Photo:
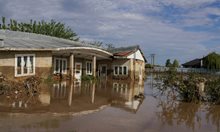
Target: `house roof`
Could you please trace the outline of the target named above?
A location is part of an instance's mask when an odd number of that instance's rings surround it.
[[[199,58],[192,60],[181,65],[186,66],[191,66],[200,65],[201,61],[201,59],[197,59]]]
[[[124,47],[116,48],[115,48],[109,51],[112,52],[114,56],[118,57],[122,57],[123,58],[128,56],[134,53],[139,50],[140,50],[141,53],[146,63],[147,61],[142,51],[141,50],[139,45],[135,45],[135,46]]]
[[[136,45],[134,46],[124,47],[114,48],[111,50],[109,51],[111,52],[115,55],[118,55],[116,54],[120,55],[127,56],[135,52],[139,49],[140,49],[138,45]]]
[[[94,47],[94,46],[86,44],[82,44],[82,43],[70,40],[59,38],[43,35],[39,34],[22,32],[5,30],[0,30],[0,39],[2,39],[4,43],[5,44],[0,45],[0,49],[43,49],[52,50],[57,48],[74,47]]]
[[[138,45],[127,47],[114,48],[113,50],[108,51],[99,47],[92,45],[84,43],[74,41],[55,37],[38,34],[32,33],[22,32],[18,31],[0,30],[0,51],[3,50],[21,51],[26,50],[32,51],[33,50],[44,50],[48,51],[65,50],[72,50],[87,49],[96,50],[112,56],[112,55],[116,56],[121,57],[129,56],[130,55],[138,50],[140,50],[141,51],[139,46]],[[144,56],[142,51],[141,53],[146,61],[145,57]]]

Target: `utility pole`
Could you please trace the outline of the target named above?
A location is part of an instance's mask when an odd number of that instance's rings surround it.
[[[155,54],[150,54],[151,60],[151,65],[154,66],[155,64]]]

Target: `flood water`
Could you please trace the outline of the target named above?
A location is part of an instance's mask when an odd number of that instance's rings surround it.
[[[198,104],[179,102],[171,100],[165,96],[158,96],[158,89],[153,85],[155,82],[152,75],[144,82],[120,81],[107,81],[103,80],[96,83],[74,82],[62,81],[51,84],[41,84],[40,95],[34,95],[22,96],[18,93],[13,96],[0,95],[0,131],[45,131],[82,132],[123,132],[177,132],[220,132],[220,106],[204,104]]]

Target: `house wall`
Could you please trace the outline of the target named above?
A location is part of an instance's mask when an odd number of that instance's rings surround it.
[[[137,80],[141,78],[143,79],[145,76],[145,62],[140,60],[134,60],[134,79]],[[141,75],[140,77],[140,72],[142,72]]]
[[[67,74],[63,75],[63,77],[69,76],[70,74],[70,57],[68,56],[63,56],[53,55],[52,64],[52,73],[54,73],[55,63],[54,64],[55,58],[62,58],[67,60]],[[76,56],[74,58],[74,66],[75,68],[75,63],[82,63],[82,76],[85,76],[86,74],[86,62],[92,62],[92,60],[91,59],[79,58]],[[74,68],[74,72],[75,74],[75,70]]]
[[[113,72],[112,73],[113,79],[128,79],[132,77],[130,76],[132,71],[131,67],[131,63],[130,59],[113,59],[112,66]],[[121,66],[127,66],[128,70],[128,75],[114,75],[114,66],[118,66],[116,65]]]
[[[112,74],[113,78],[118,79],[126,79],[139,80],[141,78],[142,80],[145,76],[145,62],[141,60],[129,59],[114,59],[112,63]],[[127,76],[121,75],[114,75],[114,65],[120,65],[127,66],[128,68],[128,74]],[[140,72],[142,72],[141,76],[140,77]]]
[[[1,51],[0,54],[0,72],[4,75],[8,77],[6,78],[13,79],[17,79],[18,77],[16,77],[15,76],[15,55],[18,54],[35,54],[35,75],[42,77],[47,77],[51,74],[52,62],[52,52],[48,51],[39,51],[35,52],[27,51]],[[25,78],[29,76],[24,76],[26,77],[20,77],[18,78]]]
[[[140,50],[137,50],[136,52],[132,54],[127,57],[129,59],[134,59],[138,60],[145,61],[145,60]]]
[[[108,79],[111,79],[112,77],[113,70],[112,66],[112,62],[114,61],[110,60],[98,60],[97,63],[97,68],[99,68],[99,66],[103,65],[107,65],[107,75]],[[97,73],[97,75],[98,75],[98,74]]]

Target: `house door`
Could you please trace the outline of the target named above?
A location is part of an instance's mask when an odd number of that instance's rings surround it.
[[[102,77],[106,77],[107,75],[107,65],[100,65],[99,70],[99,76]]]
[[[75,77],[77,80],[81,80],[82,72],[82,63],[75,63]]]

